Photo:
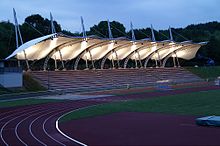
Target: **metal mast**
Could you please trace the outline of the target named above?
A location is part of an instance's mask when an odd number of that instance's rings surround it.
[[[109,39],[111,39],[112,41],[113,37],[110,24],[109,20],[107,20],[108,26]]]
[[[83,36],[83,40],[86,41],[87,41],[87,37],[85,28],[83,18],[82,16],[80,17],[81,21],[82,31]],[[85,50],[84,55],[85,53],[86,61],[86,69],[89,69],[88,63],[88,59],[86,53],[87,55],[87,50]],[[90,59],[92,60],[91,54],[89,51]]]
[[[133,26],[132,21],[130,24],[132,37],[132,41],[134,42],[136,40],[133,28]]]
[[[52,13],[50,12],[50,21],[51,21],[51,32],[52,34],[56,33],[56,30],[54,24]],[[59,50],[60,61],[61,60],[62,66],[65,71],[65,66],[64,65],[62,54],[61,51]],[[56,58],[55,58],[56,59]],[[56,61],[56,60],[55,61]]]
[[[81,23],[83,36],[84,40],[88,39],[87,38],[87,37],[84,25],[83,17],[81,15]]]
[[[172,42],[174,41],[173,38],[171,27],[169,25],[169,29],[170,39]]]
[[[153,42],[157,42],[156,41],[154,33],[153,25],[151,23],[151,28],[152,40]]]
[[[152,40],[154,42],[156,42],[154,31],[152,23],[151,26]],[[158,51],[156,51],[159,63],[159,67],[161,64],[160,56]],[[156,59],[155,58],[156,66],[157,67],[158,67],[158,63]]]
[[[51,31],[52,35],[54,33],[56,33],[55,27],[54,26],[52,13],[50,11],[50,15],[51,27]]]
[[[53,23],[53,16],[52,16],[52,13],[50,12],[50,21],[51,21],[51,32],[53,34],[53,33],[56,33],[55,27],[54,27],[54,23]],[[59,69],[57,69],[57,59],[56,59],[56,55],[54,59],[55,60],[55,71]],[[59,49],[59,54],[61,53]],[[62,58],[61,55],[60,58]],[[61,54],[62,55],[62,54]]]
[[[113,38],[111,30],[111,28],[109,20],[107,20],[108,27],[109,39],[112,40]],[[112,58],[111,58],[113,69],[115,68],[113,55],[114,53],[113,49],[111,52]]]
[[[173,35],[172,34],[172,30],[170,26],[169,27],[170,41],[173,42],[174,42]],[[174,52],[173,57],[173,61],[174,67],[176,67],[176,63],[177,55],[176,57]]]
[[[115,68],[114,61],[113,54],[115,54],[117,60],[118,68],[120,68],[120,64],[119,61],[118,56],[115,50],[113,50],[111,51],[112,57],[112,62],[113,68]],[[109,20],[107,20],[108,28],[109,38],[112,42],[113,44],[114,40],[113,42],[113,37],[111,29],[111,26]]]
[[[132,41],[134,46],[135,44],[135,40],[136,40],[133,28],[133,25],[131,21],[130,25],[131,29]],[[138,66],[137,59],[137,55],[136,57],[137,52],[135,50],[134,52],[135,61],[135,65],[136,69]]]
[[[15,28],[16,42],[16,48],[20,47],[19,46],[19,41],[18,36],[20,38],[21,46],[23,44],[23,40],[21,34],[18,22],[15,9],[13,7],[13,12],[15,24]],[[30,70],[29,64],[27,58],[25,50],[23,50],[24,55],[27,67],[27,70]],[[18,59],[18,65],[20,68],[20,62]]]

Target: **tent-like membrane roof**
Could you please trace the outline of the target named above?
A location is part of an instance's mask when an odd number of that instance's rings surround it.
[[[73,37],[64,35],[60,33],[55,33],[34,39],[25,43],[19,47],[9,56],[5,59],[9,59],[15,56],[19,60],[39,60],[47,57],[51,58],[55,60],[61,60],[65,61],[74,59],[78,58],[86,60],[99,60],[105,58],[112,60],[124,60],[122,59],[142,60],[146,59],[161,60],[174,56],[180,58],[188,60],[194,58],[197,52],[201,46],[206,44],[206,42],[198,43],[193,43],[189,41],[178,43],[180,42],[166,41],[154,42],[149,39],[145,39],[136,41],[132,41],[128,39],[124,38],[106,39],[93,36],[85,38],[79,37]]]

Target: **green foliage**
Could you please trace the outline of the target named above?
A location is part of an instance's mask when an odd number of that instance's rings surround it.
[[[22,36],[24,40],[24,42],[26,42],[35,38],[40,37],[43,35],[51,34],[51,23],[49,19],[44,18],[38,14],[33,15],[29,16],[25,19],[25,21],[21,26],[21,30]],[[61,26],[55,21],[53,21],[55,28],[56,31],[59,32],[61,31]]]
[[[108,25],[107,21],[102,21],[97,25],[93,25],[95,26],[91,27],[89,32],[87,33],[89,34],[96,35],[102,37],[107,37],[109,36],[108,29]],[[112,34],[114,38],[125,36],[125,34],[126,34],[124,25],[118,22],[114,21],[110,22]]]
[[[44,18],[38,14],[34,15],[32,15],[27,17],[22,25],[19,26],[21,31],[22,38],[24,43],[28,41],[51,33],[50,21],[49,20]],[[1,51],[0,55],[0,59],[3,59],[10,55],[16,48],[15,33],[14,28],[14,24],[13,24],[9,22],[10,21],[6,22],[2,21],[4,22],[0,22],[0,51]],[[54,25],[57,32],[60,32],[61,30],[61,26],[55,21],[54,20]],[[20,42],[19,45],[21,45]]]
[[[213,90],[211,91],[204,91],[191,93],[181,94],[169,96],[164,96],[150,99],[138,100],[118,102],[99,105],[76,111],[69,114],[65,116],[61,119],[61,122],[67,121],[75,119],[92,117],[102,115],[104,115],[117,112],[155,112],[172,114],[191,115],[220,115],[220,106],[219,104],[220,100],[219,96],[220,92],[220,90]]]
[[[25,19],[25,23],[30,25],[39,31],[43,34],[46,35],[46,34],[50,34],[51,32],[51,24],[50,20],[49,20],[46,18],[44,18],[38,14],[36,14],[34,15],[29,16]],[[56,31],[59,32],[61,31],[61,27],[60,24],[59,24],[55,21],[53,21],[55,28]]]
[[[134,29],[134,33],[137,40],[148,38],[151,38],[151,29],[149,28],[144,28],[140,29]],[[131,40],[131,31],[130,31],[128,32],[127,33],[127,34]]]
[[[220,61],[220,56],[219,58],[220,50],[220,40],[219,38],[220,36],[219,36],[215,35],[217,36],[212,36],[210,39],[209,43],[205,46],[204,47],[203,49],[206,50],[206,56],[207,56],[213,59],[217,62],[218,62],[219,65]]]
[[[79,33],[77,34],[71,32],[66,30],[62,30],[61,32],[66,35],[71,36],[79,36],[80,34]]]
[[[11,91],[6,88],[0,85],[0,95],[10,93],[10,92]]]
[[[4,58],[14,50],[15,46],[15,38],[12,36],[15,36],[14,29],[14,25],[8,21],[9,22],[3,22],[5,21],[1,22],[0,23],[0,53],[1,51],[0,55],[0,59],[3,59]]]
[[[24,74],[23,77],[23,85],[27,91],[42,91],[46,90],[46,88],[42,86],[28,74]]]

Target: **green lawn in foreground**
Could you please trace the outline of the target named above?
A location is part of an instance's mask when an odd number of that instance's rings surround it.
[[[21,99],[10,101],[0,101],[0,107],[7,107],[22,106],[27,105],[40,104],[52,102],[61,102],[65,100],[61,100],[47,99],[40,99],[30,98],[28,99]]]
[[[168,113],[172,114],[195,115],[220,115],[220,90],[214,90],[212,91],[206,91],[190,93],[176,95],[159,97],[150,99],[135,100],[129,101],[118,102],[100,105],[73,112],[65,116],[61,119],[61,122],[76,119],[108,114],[118,112],[153,112]]]

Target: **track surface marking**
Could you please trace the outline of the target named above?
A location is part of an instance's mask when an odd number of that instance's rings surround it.
[[[113,96],[101,98],[87,99],[75,101],[71,101],[56,103],[49,103],[38,105],[34,105],[12,108],[0,108],[0,146],[9,145],[54,145],[81,145],[68,138],[59,132],[56,128],[56,122],[59,117],[66,113],[77,109],[99,104],[107,103],[108,102],[126,100],[144,98],[152,98],[158,96],[177,94],[199,91],[215,90],[220,88],[214,87],[204,87],[187,89],[179,90],[168,91],[149,93],[134,94],[117,96]],[[74,131],[71,132],[74,138],[79,139],[74,136]]]

